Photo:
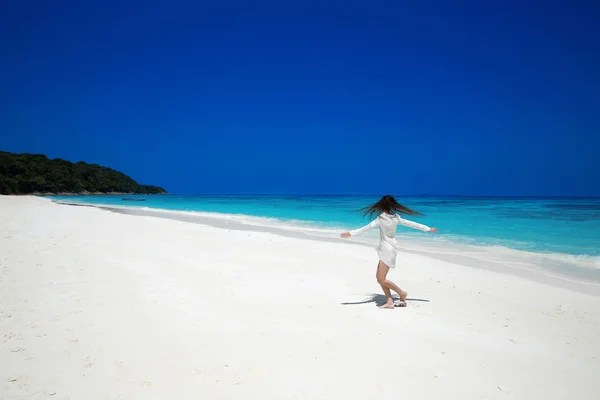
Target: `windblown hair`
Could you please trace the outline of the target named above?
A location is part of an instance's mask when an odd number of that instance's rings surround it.
[[[385,195],[377,202],[369,206],[363,208],[358,211],[363,212],[365,216],[369,216],[369,218],[373,218],[373,216],[378,216],[382,213],[386,213],[393,214],[397,213],[400,214],[404,214],[416,216],[422,216],[423,214],[410,209],[398,203],[393,196],[389,195]]]

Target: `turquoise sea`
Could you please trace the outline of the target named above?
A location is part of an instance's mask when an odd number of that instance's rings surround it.
[[[467,246],[471,249],[494,249],[499,252],[527,255],[538,264],[548,263],[548,268],[571,269],[583,268],[581,276],[600,279],[600,198],[508,198],[454,197],[408,197],[396,196],[398,201],[424,214],[424,217],[406,217],[439,229],[439,235],[433,235],[398,227],[398,237],[426,246],[456,245]],[[105,195],[101,196],[61,196],[52,198],[58,201],[125,207],[141,207],[177,211],[194,212],[248,221],[284,227],[295,227],[299,229],[322,230],[324,234],[332,234],[361,226],[369,222],[356,210],[377,200],[379,196],[266,196],[169,195],[139,196]],[[123,197],[130,199],[146,199],[140,202],[123,201]]]

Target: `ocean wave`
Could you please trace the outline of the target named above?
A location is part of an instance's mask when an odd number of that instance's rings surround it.
[[[194,216],[211,219],[223,222],[233,222],[245,225],[252,226],[284,229],[309,233],[315,233],[330,234],[343,231],[343,229],[330,228],[318,226],[314,222],[310,221],[291,219],[285,219],[270,217],[255,216],[244,214],[224,213],[200,211],[182,210],[177,210],[136,205],[122,205],[95,203],[84,201],[60,200],[54,200],[56,203],[68,205],[84,205],[99,208],[121,210],[133,210],[138,209],[150,212]]]

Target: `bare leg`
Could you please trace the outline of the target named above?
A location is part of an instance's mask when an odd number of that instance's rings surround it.
[[[390,290],[392,290],[399,294],[401,303],[401,305],[406,305],[406,300],[408,293],[397,286],[396,284],[389,280],[387,280],[387,274],[390,268],[384,262],[380,261],[378,266],[377,273],[376,277],[378,282],[383,289],[386,296],[386,304],[383,308],[392,308],[394,305]],[[388,306],[391,305],[391,307]]]
[[[386,303],[381,307],[384,308],[390,308],[392,307],[387,307],[390,302],[393,306],[393,300],[392,295],[390,289],[382,285],[380,285],[386,297]]]
[[[386,302],[380,308],[391,309],[395,308],[393,301],[392,295],[389,287],[385,285],[386,276],[389,269],[384,263],[380,261],[378,265],[377,270],[376,277],[378,282],[382,288],[384,293],[386,297]]]

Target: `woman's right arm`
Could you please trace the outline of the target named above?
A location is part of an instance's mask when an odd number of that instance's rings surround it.
[[[347,232],[341,234],[340,236],[345,238],[363,233],[372,229],[378,226],[379,226],[379,219],[377,218],[367,225],[361,228]]]

